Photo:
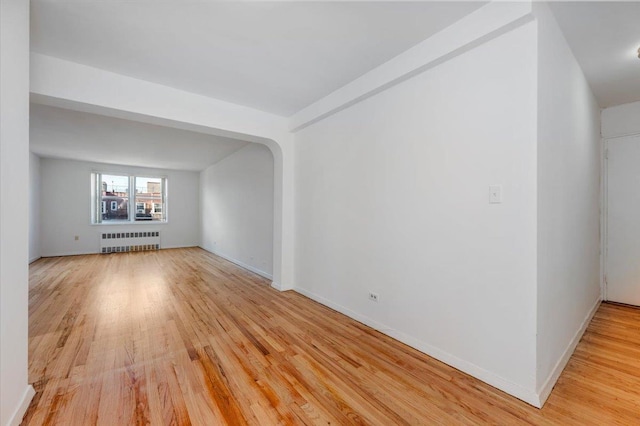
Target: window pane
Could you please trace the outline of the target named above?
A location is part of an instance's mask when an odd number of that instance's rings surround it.
[[[164,188],[163,190],[164,179],[160,178],[142,177],[135,177],[135,200],[136,204],[135,221],[164,221],[163,209],[164,201]]]
[[[128,217],[129,189],[129,180],[128,176],[113,175],[101,174],[101,188],[102,208],[101,210],[102,222],[127,221]]]

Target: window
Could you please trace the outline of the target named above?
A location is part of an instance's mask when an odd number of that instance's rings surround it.
[[[166,178],[112,174],[92,173],[92,223],[127,223],[144,221],[149,222],[166,222]],[[131,196],[134,208],[129,208]]]
[[[158,205],[162,206],[163,202],[163,183],[164,179],[159,178],[135,176],[135,192],[136,210],[135,221],[154,221],[163,220],[162,209],[157,213],[155,212],[154,205]]]

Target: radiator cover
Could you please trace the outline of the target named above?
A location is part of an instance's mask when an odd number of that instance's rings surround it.
[[[134,252],[139,251],[160,250],[160,231],[139,231],[137,232],[100,232],[100,253],[106,254],[109,253]]]

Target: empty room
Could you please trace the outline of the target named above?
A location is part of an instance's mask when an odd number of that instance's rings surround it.
[[[164,1],[0,0],[0,425],[307,425],[316,424],[419,425],[444,424],[628,425],[640,423],[640,43],[640,2]]]

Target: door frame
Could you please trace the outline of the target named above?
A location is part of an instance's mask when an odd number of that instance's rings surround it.
[[[602,138],[601,149],[601,194],[600,235],[601,233],[600,250],[601,254],[600,259],[601,266],[600,271],[601,297],[603,301],[607,301],[607,271],[608,249],[608,151],[609,139]]]

